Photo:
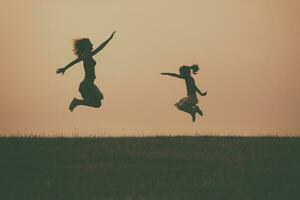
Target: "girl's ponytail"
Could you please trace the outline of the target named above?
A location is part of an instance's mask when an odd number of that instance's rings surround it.
[[[189,68],[191,68],[193,72],[193,74],[197,74],[197,73],[199,70],[199,66],[196,64],[193,65]]]

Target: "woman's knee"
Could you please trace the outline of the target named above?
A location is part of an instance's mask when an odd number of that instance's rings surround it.
[[[101,107],[102,103],[100,99],[94,99],[88,98],[90,99],[86,99],[86,105],[97,108]]]
[[[97,108],[101,107],[102,103],[101,100],[97,100],[95,101],[94,102],[94,107]]]
[[[98,95],[100,100],[100,101],[104,99],[104,97],[102,93],[100,91]]]

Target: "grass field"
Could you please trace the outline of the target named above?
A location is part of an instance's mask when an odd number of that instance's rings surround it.
[[[170,199],[229,200],[257,200],[280,199],[285,200],[300,199],[300,138],[263,137],[259,138],[227,137],[142,137],[138,138],[0,138],[1,177],[0,184],[0,199],[7,200],[11,199],[16,200],[69,200],[134,199]]]

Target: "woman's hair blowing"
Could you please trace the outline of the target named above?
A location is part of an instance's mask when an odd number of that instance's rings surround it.
[[[89,39],[87,38],[84,38],[80,39],[74,39],[73,42],[73,51],[75,55],[80,56],[85,52],[89,50],[91,47],[91,43]]]

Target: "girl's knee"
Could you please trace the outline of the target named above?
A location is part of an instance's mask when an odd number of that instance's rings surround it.
[[[176,103],[175,106],[180,110],[184,110],[188,109],[192,107],[192,105],[185,103]]]
[[[184,107],[183,104],[179,103],[175,103],[175,106],[180,110]]]

